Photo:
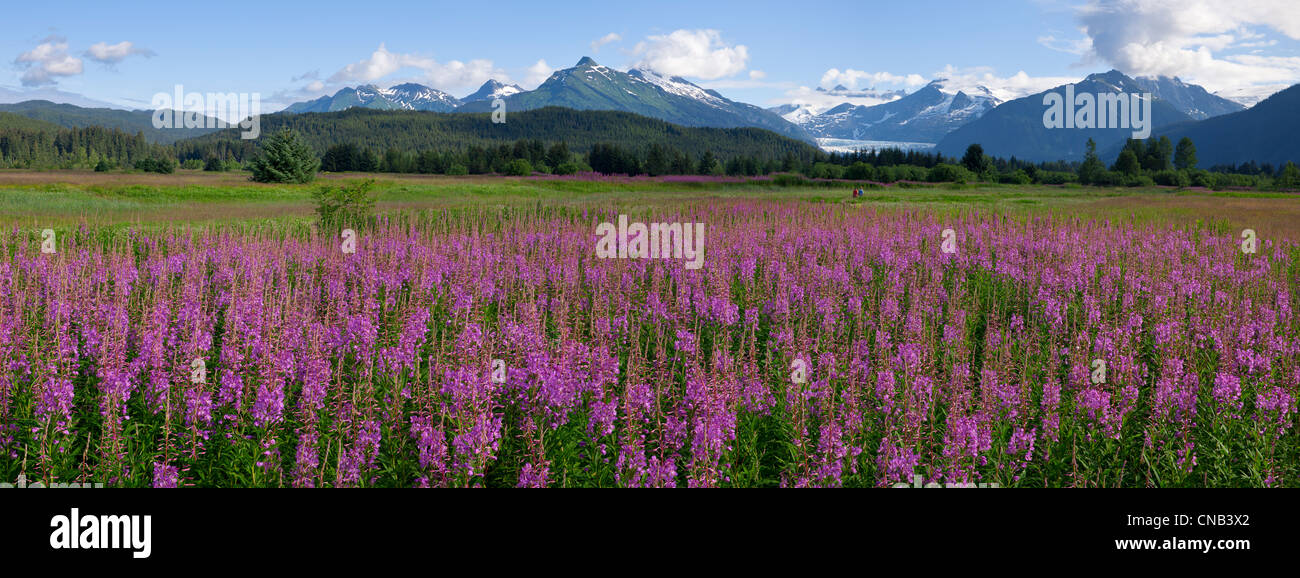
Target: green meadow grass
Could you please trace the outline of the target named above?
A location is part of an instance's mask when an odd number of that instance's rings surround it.
[[[763,183],[704,183],[606,182],[477,177],[465,178],[415,178],[386,175],[356,175],[356,179],[375,177],[378,207],[381,212],[440,210],[459,207],[501,207],[541,205],[568,206],[615,206],[637,212],[678,202],[738,198],[779,199],[903,209],[919,208],[948,214],[975,211],[1013,215],[1046,214],[1153,222],[1177,220],[1226,228],[1229,218],[1206,208],[1220,201],[1251,200],[1284,204],[1300,216],[1300,195],[1288,193],[1113,188],[1101,189],[1074,185],[1058,186],[967,184],[910,185],[868,190],[862,198],[851,198],[851,187],[784,187]],[[60,230],[83,224],[128,227],[202,226],[307,221],[313,217],[312,193],[322,182],[303,185],[272,185],[224,180],[211,185],[191,183],[197,178],[191,174],[173,184],[118,184],[82,183],[54,172],[38,184],[0,185],[0,226]],[[353,180],[351,175],[329,177],[328,181]]]

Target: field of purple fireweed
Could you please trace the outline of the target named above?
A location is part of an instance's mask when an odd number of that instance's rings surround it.
[[[1300,449],[1295,430],[1300,371],[1300,245],[1262,237],[1254,254],[1243,253],[1238,231],[1056,217],[898,211],[818,203],[729,200],[648,208],[644,220],[705,223],[704,267],[687,271],[680,260],[597,259],[595,225],[617,219],[618,207],[469,209],[382,217],[357,233],[355,253],[344,252],[337,234],[298,224],[139,231],[87,228],[59,232],[53,252],[44,252],[38,230],[0,233],[0,481],[99,482],[114,486],[445,487],[889,486],[913,482],[997,484],[1001,486],[1300,486]],[[951,254],[942,250],[944,229],[953,229]]]

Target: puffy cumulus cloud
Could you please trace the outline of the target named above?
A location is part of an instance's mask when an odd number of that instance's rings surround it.
[[[824,73],[821,80],[821,86],[828,89],[838,85],[842,85],[850,89],[856,89],[863,85],[885,85],[893,87],[918,87],[927,83],[926,79],[918,74],[897,75],[887,72],[868,72],[860,70],[848,69],[842,71],[836,68],[831,68]]]
[[[551,76],[555,69],[546,63],[545,59],[539,59],[535,64],[527,68],[524,78],[523,84],[525,88],[534,88],[541,84]]]
[[[88,58],[104,64],[116,64],[131,56],[136,55],[150,57],[156,55],[152,50],[136,46],[131,41],[123,41],[112,45],[105,42],[100,42],[91,46],[84,54]]]
[[[21,79],[22,85],[31,87],[57,84],[57,78],[83,74],[83,61],[67,53],[68,45],[65,38],[54,36],[50,36],[32,50],[20,54],[15,60],[15,64],[24,69]]]
[[[408,54],[394,53],[387,50],[385,44],[381,43],[379,47],[369,57],[347,65],[329,77],[330,83],[364,82],[372,82],[392,74],[406,67],[426,68],[434,65],[433,60]]]
[[[495,78],[500,81],[509,82],[509,76],[502,70],[494,66],[492,60],[476,59],[465,62],[454,60],[443,63],[434,62],[432,66],[425,69],[425,77],[432,86],[441,90],[453,92],[468,88],[477,88],[490,79]]]
[[[710,29],[694,30],[682,29],[666,35],[650,36],[634,47],[633,54],[640,60],[633,66],[650,69],[669,76],[679,76],[713,80],[734,75],[744,70],[749,59],[748,48],[743,45],[731,45],[724,41],[719,31]]]
[[[608,44],[621,41],[622,39],[621,35],[612,32],[592,42],[590,46],[593,53],[598,53],[601,47]]]
[[[1178,76],[1205,86],[1212,91],[1247,84],[1294,82],[1300,78],[1300,67],[1295,67],[1293,58],[1268,56],[1249,58],[1247,54],[1230,53],[1236,50],[1271,46],[1266,36],[1279,34],[1300,40],[1300,10],[1296,10],[1294,0],[1235,0],[1231,2],[1208,0],[1092,0],[1078,9],[1076,15],[1091,46],[1088,56],[1106,62],[1128,74]]]
[[[423,80],[440,90],[449,91],[467,88],[475,88],[491,78],[505,81],[509,78],[501,69],[495,67],[491,60],[477,59],[465,62],[457,60],[442,62],[433,59],[412,54],[390,52],[383,43],[367,58],[345,66],[327,79],[330,86],[356,82],[371,83],[389,76],[401,70],[410,68],[423,71]]]

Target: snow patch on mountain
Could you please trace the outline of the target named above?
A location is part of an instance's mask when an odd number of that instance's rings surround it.
[[[866,142],[935,143],[949,132],[979,117],[1003,102],[993,91],[982,85],[967,86],[940,78],[914,92],[874,105],[858,105],[846,103],[824,110],[801,104],[785,105],[771,109],[790,121],[799,125],[815,137]],[[841,85],[830,90],[818,89],[824,94],[848,94],[852,92]],[[890,96],[889,93],[871,92],[872,96]]]
[[[725,106],[726,100],[702,88],[679,77],[669,78],[647,68],[632,68],[628,73],[632,79],[648,83],[658,87],[665,92],[674,95],[701,101],[720,108]]]
[[[1280,91],[1284,90],[1290,86],[1285,84],[1274,84],[1272,85],[1263,85],[1249,86],[1223,90],[1218,91],[1212,94],[1219,97],[1236,102],[1248,108],[1254,107],[1255,105]]]
[[[494,79],[490,79],[481,86],[478,91],[462,99],[463,102],[473,102],[483,100],[494,100],[523,92],[522,88],[515,84],[506,85]]]

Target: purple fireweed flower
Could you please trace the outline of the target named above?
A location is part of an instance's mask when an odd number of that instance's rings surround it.
[[[157,488],[176,488],[179,482],[179,473],[177,467],[161,463],[154,462],[153,467],[153,476],[152,487]]]

